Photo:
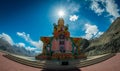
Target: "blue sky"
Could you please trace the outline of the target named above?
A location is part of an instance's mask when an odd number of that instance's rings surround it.
[[[65,14],[63,17],[65,21],[66,22],[64,23],[69,25],[69,30],[71,34],[71,36],[76,37],[82,37],[88,39],[95,38],[93,37],[98,37],[107,30],[111,23],[118,17],[119,17],[120,11],[120,4],[119,0],[10,0],[6,1],[8,0],[3,0],[1,1],[0,2],[0,37],[7,37],[11,40],[5,39],[8,41],[13,43],[10,44],[15,45],[21,45],[27,47],[42,47],[42,43],[43,42],[39,41],[40,36],[52,36],[53,28],[53,23],[57,23],[58,17],[59,19],[58,12],[61,10],[63,10]]]

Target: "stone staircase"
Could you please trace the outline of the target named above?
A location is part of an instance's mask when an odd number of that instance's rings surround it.
[[[50,61],[46,60],[42,61],[34,60],[36,61],[29,60],[15,56],[11,54],[5,54],[7,55],[3,55],[6,57],[7,57],[7,58],[22,64],[37,68],[42,68],[55,69],[53,68],[62,69],[68,69],[78,67],[79,68],[92,65],[103,61],[106,60],[115,55],[116,54],[106,54],[100,57],[90,59],[84,60],[79,60],[81,59],[77,60],[71,60],[67,61],[69,62],[69,65],[64,65],[66,66],[61,65],[60,61]]]
[[[13,56],[13,55],[8,54],[3,56],[6,57],[9,59],[22,64],[34,67],[39,68],[44,68],[44,63],[42,63],[39,61],[32,61],[21,58]]]
[[[116,55],[113,53],[112,54],[108,54],[104,56],[93,59],[89,60],[82,61],[75,66],[82,68],[81,67],[91,66],[89,65],[91,65],[99,63],[108,59]]]

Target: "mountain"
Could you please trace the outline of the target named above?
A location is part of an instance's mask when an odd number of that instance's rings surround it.
[[[19,55],[30,56],[35,56],[35,54],[36,56],[35,51],[30,51],[26,49],[24,48],[26,47],[21,47],[16,45],[12,45],[7,41],[3,39],[5,38],[0,38],[0,50],[6,51],[12,53]]]
[[[90,43],[89,40],[85,39],[81,39],[80,46],[81,52],[83,52],[83,54],[88,47]]]
[[[10,52],[14,52],[12,49],[12,45],[8,42],[2,38],[0,38],[0,49],[6,51]]]
[[[89,40],[90,42],[90,44],[86,50],[86,54],[89,55],[95,55],[107,53],[112,52],[120,52],[120,17],[118,17],[110,26],[107,31],[102,34],[104,35],[102,35],[98,38],[92,39],[94,40]]]

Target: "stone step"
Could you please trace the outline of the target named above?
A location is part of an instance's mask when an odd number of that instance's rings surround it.
[[[79,68],[88,66],[99,63],[108,59],[114,56],[116,54],[109,54],[98,58],[96,58],[91,60],[87,60],[83,62],[78,63],[77,66],[77,67],[81,67]]]
[[[72,61],[71,60],[72,64],[70,64],[67,66],[63,66],[59,64],[59,61],[58,63],[53,61],[52,63],[52,61],[48,61],[46,60],[45,62],[39,61],[35,60],[37,61],[32,61],[18,57],[15,56],[10,54],[6,54],[8,55],[3,55],[6,57],[12,60],[22,64],[34,67],[39,68],[48,68],[52,67],[53,68],[57,68],[62,69],[60,68],[65,68],[78,67],[79,68],[89,66],[103,61],[106,60],[115,55],[116,54],[109,54],[96,58],[91,59],[89,60],[90,59],[82,61],[78,60],[76,63],[76,60]]]
[[[44,64],[39,62],[26,60],[21,58],[16,57],[11,55],[3,55],[6,57],[9,59],[10,59],[19,63],[30,66],[38,68],[44,68]]]
[[[32,61],[21,58],[10,55],[7,55],[7,57],[12,58],[15,60],[17,59],[18,60],[26,62],[33,63],[34,62],[35,63],[39,63],[35,61]]]

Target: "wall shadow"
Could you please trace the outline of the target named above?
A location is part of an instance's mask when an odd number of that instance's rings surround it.
[[[62,69],[64,70],[52,69],[43,69],[40,71],[81,71],[81,69],[79,68],[75,68],[73,69],[64,69],[66,70]]]

